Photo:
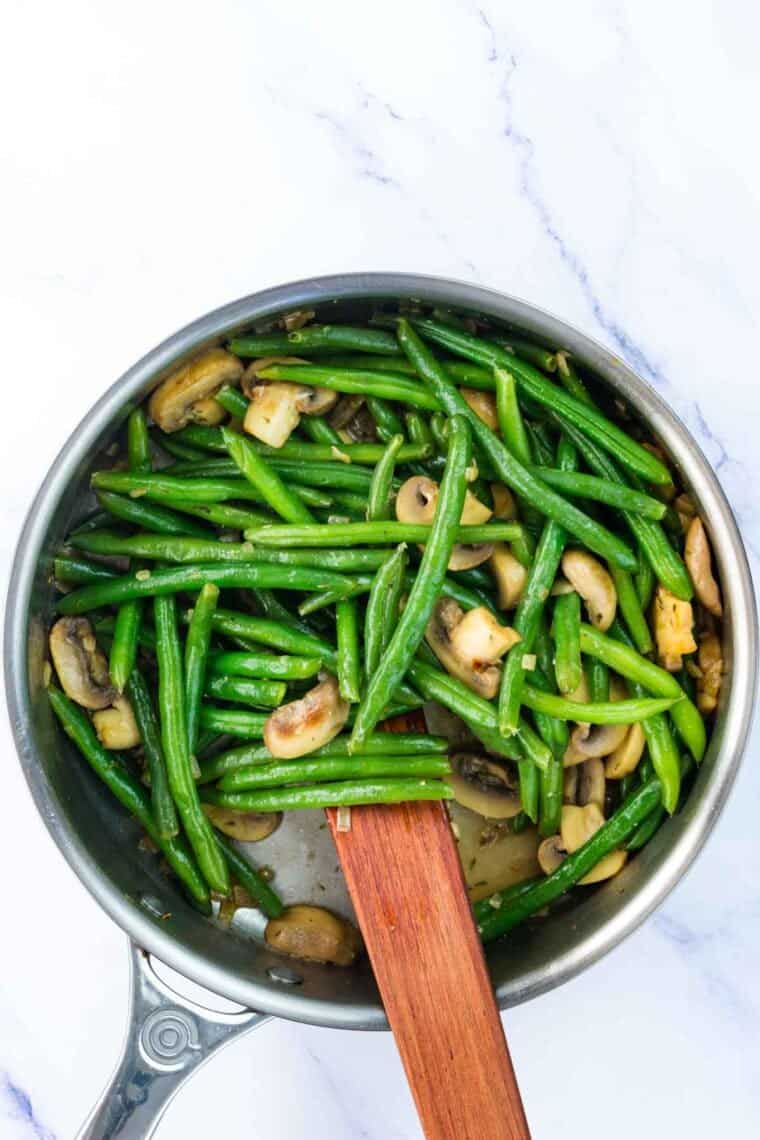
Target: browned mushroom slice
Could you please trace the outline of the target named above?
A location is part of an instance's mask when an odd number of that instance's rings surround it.
[[[546,837],[539,846],[537,855],[539,866],[545,875],[549,875],[558,869],[568,853],[564,846],[560,834]]]
[[[499,685],[500,670],[496,662],[520,638],[513,629],[501,626],[486,607],[478,607],[465,614],[459,605],[449,597],[443,597],[437,602],[426,630],[426,640],[447,671],[480,695],[490,699],[495,696]]]
[[[682,493],[674,501],[673,506],[678,514],[683,534],[687,533],[692,520],[696,514],[696,509],[693,501],[687,493]]]
[[[106,658],[99,648],[90,622],[84,617],[63,617],[57,621],[51,630],[49,640],[51,656],[61,685],[66,695],[85,708],[96,710],[106,708],[112,704],[118,693],[110,681]]]
[[[451,758],[452,774],[446,778],[454,793],[455,800],[461,805],[488,819],[505,819],[515,817],[522,810],[517,779],[507,767],[486,757],[470,753],[458,753]]]
[[[646,743],[645,735],[640,723],[635,723],[629,727],[623,740],[607,757],[605,763],[605,776],[610,779],[621,779],[635,770],[642,756]]]
[[[206,350],[183,365],[163,381],[150,397],[148,406],[149,414],[162,430],[168,433],[177,431],[192,422],[219,423],[226,415],[225,410],[212,398],[223,385],[236,385],[240,380],[244,369],[238,358],[219,347]]]
[[[575,726],[571,733],[570,740],[563,757],[563,765],[567,767],[582,763],[591,758],[601,758],[609,755],[622,744],[628,732],[629,725],[592,725],[584,723]]]
[[[501,483],[492,483],[490,487],[493,500],[493,518],[505,521],[515,521],[518,517],[517,503],[514,496],[510,489]]]
[[[713,712],[717,706],[722,681],[723,667],[722,647],[719,637],[714,633],[707,632],[700,639],[698,656],[697,703],[700,711],[707,714]]]
[[[333,739],[342,729],[348,718],[350,706],[340,695],[337,680],[329,675],[301,698],[279,707],[267,718],[264,728],[264,742],[274,757],[288,759],[308,754]]]
[[[703,521],[696,515],[690,522],[685,541],[685,562],[691,576],[697,597],[707,611],[717,617],[722,617],[722,606],[720,590],[712,572],[710,547]]]
[[[246,812],[204,803],[202,809],[213,825],[229,837],[245,842],[257,842],[268,838],[278,827],[282,818],[282,813],[270,813]]]
[[[418,475],[411,477],[404,482],[398,492],[395,505],[396,517],[402,523],[430,525],[434,518],[439,490],[438,484],[428,477]],[[461,570],[473,568],[489,558],[493,549],[493,545],[484,543],[475,545],[455,544],[448,564],[450,570]],[[491,511],[468,490],[466,494],[460,521],[466,525],[476,525],[486,522],[491,516]]]
[[[562,569],[567,580],[585,602],[589,617],[593,625],[601,631],[607,630],[615,617],[617,602],[617,595],[614,583],[609,573],[601,563],[587,552],[575,549],[566,551],[562,559]]]
[[[489,392],[464,387],[459,389],[461,395],[470,408],[487,427],[494,432],[498,432],[498,421],[495,396]]]
[[[127,698],[121,695],[115,699],[112,707],[94,712],[93,717],[93,724],[100,742],[106,749],[113,750],[131,749],[141,744],[141,738],[131,705]]]
[[[301,414],[322,415],[336,404],[337,394],[333,390],[286,382],[266,382],[260,379],[260,373],[272,364],[306,364],[304,359],[296,357],[267,357],[252,361],[243,375],[241,385],[250,402],[243,423],[244,431],[270,446],[280,448],[299,424]]]
[[[515,556],[507,544],[500,542],[493,544],[493,552],[489,561],[489,566],[497,585],[499,608],[505,610],[513,609],[521,599],[527,580],[528,572]]]
[[[593,803],[597,804],[600,809],[604,808],[606,784],[604,766],[600,758],[592,758],[585,761],[580,770],[576,802],[581,807]]]
[[[654,601],[654,630],[658,656],[663,667],[670,671],[680,670],[682,663],[682,655],[694,652],[697,646],[693,636],[693,611],[690,603],[678,598],[660,584],[657,588]]]
[[[329,963],[340,966],[350,966],[364,947],[361,936],[356,928],[347,920],[323,908],[304,904],[298,904],[285,909],[280,916],[269,920],[265,933],[266,943],[274,950],[305,961]]]

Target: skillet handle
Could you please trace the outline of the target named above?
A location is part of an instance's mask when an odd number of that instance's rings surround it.
[[[126,1038],[121,1057],[111,1080],[77,1136],[77,1140],[145,1140],[153,1134],[165,1109],[187,1079],[219,1049],[240,1035],[267,1021],[268,1017],[249,1010],[230,1013],[216,1012],[179,995],[157,975],[146,952],[130,942],[130,1010]]]

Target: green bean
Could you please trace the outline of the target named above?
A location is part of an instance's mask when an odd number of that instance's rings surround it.
[[[395,435],[404,435],[403,427],[400,417],[389,403],[381,398],[369,395],[366,401],[368,409],[375,423],[376,430],[380,439],[386,444]],[[407,455],[405,459],[421,458],[421,456]],[[430,455],[432,448],[427,446],[425,455]]]
[[[205,583],[199,592],[190,619],[185,644],[184,666],[187,734],[188,747],[191,757],[196,753],[199,723],[199,715],[206,674],[208,653],[211,637],[213,616],[218,602],[219,590],[217,586],[211,583]]]
[[[674,698],[677,702],[670,711],[675,726],[697,763],[701,762],[706,746],[706,732],[703,719],[696,707],[684,693],[674,676],[661,667],[641,656],[632,646],[620,643],[621,632],[619,622],[614,623],[614,639],[585,624],[581,624],[581,648],[583,652],[599,658],[613,670],[633,682],[641,684],[647,691],[663,697]]]
[[[245,439],[252,449],[274,469],[284,476],[296,476],[306,485],[364,487],[370,482],[371,468],[383,457],[383,444],[365,443],[321,445],[289,441],[276,450]],[[238,467],[229,458],[204,456],[198,461],[174,464],[167,473],[178,476],[208,477],[238,475]],[[429,443],[404,443],[403,438],[398,460],[405,463],[429,458],[432,449]],[[344,484],[335,481],[348,474],[352,480]]]
[[[540,773],[539,784],[538,831],[541,836],[546,837],[558,833],[561,821],[561,814],[563,801],[564,773],[563,765],[561,756],[552,755],[551,761],[544,771]]]
[[[548,468],[553,468],[555,450],[544,424],[527,421],[525,425],[527,434],[529,438],[536,463]]]
[[[336,649],[326,639],[304,629],[301,625],[266,617],[260,617],[219,608],[213,616],[212,625],[215,631],[228,636],[237,636],[288,653],[320,659],[334,673],[337,666]]]
[[[104,511],[98,510],[88,514],[82,522],[75,526],[70,533],[74,534],[85,533],[90,530],[100,528],[109,524],[109,520],[108,515]]]
[[[533,717],[540,736],[548,747],[552,756],[561,760],[569,743],[569,730],[566,722],[549,716],[535,710]],[[557,689],[552,677],[546,674],[537,666],[531,673],[531,680],[534,687],[546,692],[555,693]],[[548,762],[543,767],[548,767]]]
[[[247,358],[260,358],[276,355],[307,355],[312,351],[331,350],[378,354],[384,357],[398,355],[398,347],[392,335],[381,330],[341,325],[313,325],[287,333],[271,333],[234,337],[229,344],[229,350],[236,355]]]
[[[97,495],[98,502],[110,514],[117,518],[141,527],[146,530],[163,534],[171,534],[189,537],[207,538],[209,534],[208,528],[187,520],[167,506],[161,506],[105,491],[99,491]],[[83,532],[79,531],[72,538],[81,536]]]
[[[270,812],[332,807],[341,805],[354,806],[380,803],[384,804],[453,798],[453,791],[442,779],[402,778],[360,779],[327,784],[233,793],[203,789],[203,798],[207,802],[241,811]]]
[[[542,712],[559,719],[596,724],[633,724],[673,708],[679,699],[674,697],[630,699],[598,703],[582,703],[551,694],[542,692],[531,686],[525,684],[523,692],[523,702],[528,708]]]
[[[425,543],[429,541],[433,527],[426,524],[410,524],[393,521],[382,521],[327,525],[322,524],[283,526],[279,525],[254,528],[245,532],[247,540],[262,546],[307,547],[317,548],[323,545],[330,547],[379,544],[397,544],[401,542]],[[472,544],[495,541],[511,541],[521,534],[522,529],[519,523],[509,522],[491,522],[480,525],[456,525],[454,542]]]
[[[193,777],[188,739],[185,692],[181,651],[176,618],[176,599],[172,597],[157,597],[154,601],[154,617],[157,641],[158,683],[158,699],[162,741],[170,789],[184,828],[201,870],[211,888],[223,894],[229,892],[229,877],[226,866],[215,840],[214,832],[201,809]]]
[[[109,490],[128,494],[135,498],[144,497],[164,503],[170,502],[174,510],[179,509],[179,502],[186,502],[194,506],[203,503],[217,503],[232,499],[239,499],[260,502],[264,501],[263,495],[245,479],[199,478],[183,478],[156,472],[140,475],[115,471],[99,471],[92,474],[91,483],[96,490]],[[330,507],[332,499],[314,488],[299,486],[293,491],[303,502],[315,506]]]
[[[498,907],[478,905],[475,916],[483,942],[488,942],[504,934],[525,919],[548,905],[580,881],[602,858],[621,846],[658,803],[661,792],[659,779],[655,778],[640,788],[579,848],[565,858],[556,871]]]
[[[665,513],[665,505],[654,497],[620,484],[591,475],[574,472],[563,472],[552,467],[540,466],[529,466],[530,472],[549,486],[569,496],[593,500],[655,520],[661,520]]]
[[[131,412],[127,421],[127,449],[129,469],[134,472],[150,471],[151,465],[150,443],[145,414],[141,406]]]
[[[417,371],[411,362],[400,357],[390,359],[369,355],[332,354],[319,358],[321,366],[349,370],[365,369],[409,376],[417,376]],[[484,368],[467,361],[446,361],[441,364],[447,374],[459,384],[479,390],[493,390],[494,386],[492,369]]]
[[[96,608],[137,597],[163,596],[187,590],[197,590],[206,582],[212,582],[221,588],[262,586],[277,589],[315,590],[334,589],[342,594],[348,593],[354,584],[351,578],[315,568],[272,564],[226,564],[206,563],[192,566],[163,568],[138,572],[139,576],[125,576],[83,587],[61,598],[58,603],[58,611],[63,614],[80,614]]]
[[[647,844],[667,817],[667,811],[661,802],[650,813],[639,825],[623,846],[626,851],[637,851]]]
[[[87,584],[104,581],[111,580],[118,576],[116,571],[104,565],[90,562],[84,559],[67,556],[54,559],[53,566],[54,578],[59,582],[69,584]]]
[[[122,603],[117,611],[111,648],[109,656],[109,673],[113,684],[119,693],[123,692],[136,661],[139,635],[142,618],[142,602],[136,599]]]
[[[307,634],[314,633],[312,626],[302,620],[278,599],[277,595],[271,588],[255,587],[250,590],[250,594],[257,609],[263,617],[279,622],[283,622],[298,629]]]
[[[348,370],[324,367],[320,365],[288,365],[276,364],[264,368],[259,374],[262,379],[268,381],[283,381],[327,388],[343,393],[377,397],[430,411],[439,410],[440,406],[435,396],[418,381],[409,379],[399,374],[364,369]]]
[[[555,643],[555,670],[557,682],[560,692],[565,694],[574,692],[581,683],[582,669],[580,643],[580,626],[581,608],[579,595],[574,591],[556,598],[554,607],[553,628]]]
[[[203,451],[182,441],[175,438],[171,435],[161,432],[154,432],[154,438],[160,448],[181,463],[201,460],[204,456]]]
[[[391,437],[387,444],[382,457],[375,467],[368,493],[366,513],[366,521],[385,521],[391,517],[391,505],[394,471],[400,449],[403,443],[403,437],[400,433]]]
[[[163,838],[170,838],[180,832],[176,811],[169,787],[165,760],[159,728],[147,683],[139,669],[135,667],[131,672],[126,688],[141,738],[150,778],[152,812],[159,835]]]
[[[381,732],[373,734],[365,739],[360,753],[354,754],[353,759],[359,761],[362,757],[419,756],[442,756],[448,753],[448,740],[444,737],[410,733]],[[233,773],[246,772],[253,767],[272,762],[275,758],[266,746],[248,744],[223,752],[204,762],[201,767],[201,775],[198,782],[202,784],[216,781]],[[342,735],[308,754],[308,759],[326,758],[331,759],[348,756],[349,735]]]
[[[670,815],[675,811],[679,800],[681,781],[681,772],[678,751],[673,740],[668,720],[664,715],[658,715],[643,722],[642,726],[648,747],[648,755],[639,767],[643,779],[650,763],[660,780],[662,805]],[[621,642],[621,648],[628,648],[631,654],[638,657],[627,632],[616,617],[610,628],[613,637]],[[644,685],[638,680],[629,677],[629,687],[634,697],[643,697],[645,690]]]
[[[343,599],[336,604],[337,674],[340,694],[347,702],[358,703],[361,695],[361,668],[359,642],[359,623],[357,603],[355,599]]]
[[[341,508],[345,508],[349,514],[352,512],[357,516],[357,520],[364,520],[366,515],[367,497],[366,492],[362,493],[357,493],[349,491],[335,490],[332,494],[332,498],[334,503]]]
[[[635,578],[635,584],[641,608],[646,612],[651,602],[656,582],[654,572],[650,563],[645,556],[639,558],[639,569],[636,573]]]
[[[652,650],[653,644],[650,630],[645,616],[643,612],[633,577],[628,573],[610,564],[608,568],[613,580],[616,589],[618,610],[626,624],[639,653],[646,654]]]
[[[539,511],[557,522],[595,552],[627,569],[635,569],[637,564],[633,553],[621,540],[551,490],[529,473],[469,407],[456,388],[452,385],[427,347],[407,322],[403,320],[399,322],[399,340],[409,357],[445,405],[448,415],[460,414],[467,419],[474,436],[504,482]]]
[[[223,792],[239,792],[301,784],[327,783],[335,781],[386,778],[435,778],[448,776],[451,771],[448,757],[439,755],[406,757],[397,754],[389,757],[360,755],[353,756],[313,758],[309,756],[297,760],[279,761],[251,766],[225,776],[217,787]]]
[[[216,839],[231,873],[237,881],[248,893],[265,916],[270,919],[279,917],[283,911],[283,905],[279,897],[269,884],[228,839],[217,829]]]
[[[641,765],[639,764],[633,771],[628,773],[619,780],[618,785],[620,802],[624,801],[639,784],[643,782],[640,778],[640,773]]]
[[[515,380],[506,367],[498,367],[494,369],[499,427],[504,442],[510,451],[527,468],[532,462],[531,446],[525,428],[517,399]]]
[[[407,561],[406,546],[401,544],[390,554],[375,576],[371,586],[365,613],[364,632],[364,672],[367,682],[374,675],[394,633],[398,620],[400,599],[404,585],[404,578]]]
[[[609,678],[609,669],[599,658],[592,656],[587,658],[585,670],[588,684],[590,702],[607,702],[609,698],[610,687]]]
[[[172,434],[172,440],[176,442],[187,443],[193,448],[203,451],[212,451],[226,453],[226,449],[219,428],[198,424],[189,424],[184,428]]]
[[[226,428],[222,428],[222,434],[229,453],[245,477],[260,494],[273,511],[289,523],[306,523],[313,522],[313,516],[305,505],[280,477],[263,456],[258,453],[250,442],[238,433]]]
[[[643,552],[657,579],[680,599],[689,600],[693,594],[693,586],[683,561],[670,544],[660,523],[647,519],[630,511],[623,511],[623,517],[637,541],[639,550]],[[625,480],[613,459],[565,418],[555,412],[554,417],[578,448],[586,463],[596,474],[610,481],[625,484]],[[625,569],[634,570],[637,568],[626,565]]]
[[[213,675],[206,678],[204,690],[206,696],[219,700],[252,706],[256,708],[276,708],[283,702],[287,689],[285,682],[263,680],[241,677],[226,677]]]
[[[246,396],[237,388],[225,386],[216,394],[216,400],[230,415],[234,419],[243,420],[247,413],[250,402]]]
[[[506,337],[500,334],[485,342],[495,344],[512,354],[548,372],[554,372],[557,366],[556,354],[523,338],[515,337],[511,334]]]
[[[437,450],[441,455],[445,455],[447,448],[448,441],[449,423],[448,418],[441,412],[436,412],[429,419],[430,430],[435,442]]]
[[[438,495],[434,519],[419,571],[408,597],[407,602],[385,652],[368,682],[363,701],[359,706],[352,733],[352,741],[355,748],[370,733],[403,677],[423,637],[426,626],[443,584],[449,559],[456,538],[466,490],[465,474],[470,455],[470,432],[465,419],[455,416],[452,420],[445,470]],[[367,527],[388,526],[392,524],[367,523]]]
[[[578,400],[593,407],[594,402],[588,391],[584,382],[578,375],[566,352],[560,351],[555,354],[556,371],[560,382],[567,392]]]
[[[412,442],[427,445],[432,449],[434,445],[433,435],[430,426],[424,417],[419,413],[415,411],[407,411],[404,416],[404,420],[409,438]]]
[[[567,539],[566,530],[556,522],[548,520],[544,526],[525,587],[513,620],[513,626],[522,638],[510,651],[503,666],[499,702],[499,729],[504,736],[516,731],[526,670],[522,666],[523,657],[532,652],[545,604],[558,570]],[[574,447],[562,436],[558,451],[558,460],[561,469],[571,470],[577,465],[577,456]]]
[[[225,503],[191,503],[187,501],[176,501],[168,498],[163,500],[163,504],[174,511],[200,518],[214,525],[231,529],[244,530],[249,527],[266,525],[275,521],[273,517],[262,511],[245,509]],[[208,532],[206,528],[201,529],[182,519],[183,535],[196,534],[200,537],[208,537]]]
[[[540,773],[533,763],[526,759],[517,760],[519,794],[522,811],[532,823],[537,823],[539,812],[540,780]]]
[[[304,415],[300,422],[300,427],[313,443],[325,444],[340,447],[344,446],[343,442],[335,429],[322,416],[310,415]]]
[[[202,729],[211,730],[217,733],[237,737],[243,739],[259,739],[263,737],[264,726],[269,714],[224,708],[208,705],[202,705],[200,710],[199,723]]]
[[[85,711],[71,701],[58,688],[50,687],[48,693],[52,708],[64,731],[77,747],[95,773],[122,805],[136,817],[149,836],[163,853],[171,867],[195,900],[202,905],[208,903],[209,892],[194,860],[183,839],[162,837],[155,822],[146,791],[120,762],[116,754],[103,748]]]
[[[425,338],[454,353],[493,367],[503,366],[513,374],[518,385],[532,400],[557,411],[607,451],[612,453],[627,467],[653,483],[670,483],[670,475],[664,464],[593,407],[569,394],[544,377],[530,365],[510,355],[495,345],[428,319],[413,318],[411,323]],[[399,323],[400,339],[402,335],[401,331],[409,323],[401,319]],[[412,358],[420,375],[425,376],[417,361]]]
[[[307,679],[316,675],[323,666],[320,658],[300,656],[280,656],[269,653],[257,652],[235,652],[225,651],[210,653],[208,660],[208,671],[215,676],[243,676],[262,679],[293,680]]]

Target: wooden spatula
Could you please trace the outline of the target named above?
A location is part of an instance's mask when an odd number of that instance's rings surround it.
[[[461,867],[445,808],[439,803],[420,803],[352,808],[350,831],[337,831],[335,810],[328,814],[339,857],[390,1024],[393,1031],[427,1140],[530,1140],[530,1134],[477,931],[474,924]],[[402,730],[389,721],[382,728]],[[411,728],[406,717],[403,730]]]

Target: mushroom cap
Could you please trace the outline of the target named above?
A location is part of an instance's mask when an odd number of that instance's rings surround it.
[[[508,544],[501,542],[493,543],[493,550],[489,563],[489,567],[497,584],[499,608],[505,610],[513,609],[520,601],[527,582],[528,572],[515,556]]]
[[[519,637],[514,630],[499,625],[486,607],[478,607],[466,614],[453,599],[443,596],[436,604],[426,629],[426,639],[430,647],[448,672],[459,679],[473,691],[489,699],[495,696],[499,686],[500,671],[496,661]]]
[[[624,741],[629,729],[629,725],[591,725],[584,723],[575,726],[571,733],[570,740],[563,757],[563,764],[567,767],[585,762],[587,759],[604,757],[615,751]]]
[[[658,583],[654,600],[654,631],[658,654],[662,666],[672,672],[680,669],[682,662],[682,655],[694,652],[698,648],[693,635],[694,618],[691,603],[678,598],[662,585]]]
[[[605,774],[608,779],[621,779],[635,770],[642,756],[646,743],[646,739],[641,723],[634,723],[629,728],[623,740],[607,757],[605,763]]]
[[[411,524],[431,524],[434,518],[439,490],[438,485],[435,481],[424,475],[414,475],[405,481],[400,487],[395,499],[395,509],[397,520],[402,523]]]
[[[265,933],[265,940],[272,949],[306,961],[327,962],[341,966],[351,965],[363,947],[361,936],[356,928],[347,920],[323,908],[304,904],[298,904],[285,909],[281,915],[268,921]]]
[[[108,750],[124,750],[136,747],[141,743],[141,735],[135,719],[131,704],[125,696],[117,696],[111,707],[94,712],[92,720],[98,737],[102,745]]]
[[[237,357],[219,346],[204,351],[172,372],[156,389],[151,395],[148,406],[149,414],[162,430],[169,433],[177,431],[196,420],[196,415],[202,417],[202,422],[208,423],[211,412],[207,401],[224,385],[237,385],[243,373],[243,366]]]
[[[684,559],[692,579],[697,597],[707,611],[717,617],[721,617],[723,611],[720,590],[712,572],[710,546],[705,527],[700,517],[696,515],[690,522],[686,535]]]
[[[604,807],[606,786],[604,765],[600,758],[591,758],[580,767],[576,801],[577,805],[584,806],[594,802],[602,811]]]
[[[549,875],[558,869],[568,853],[564,846],[560,835],[553,835],[544,839],[539,846],[537,856],[539,865],[544,874]]]
[[[518,814],[522,808],[517,782],[506,768],[487,757],[463,751],[451,757],[452,773],[447,779],[454,793],[454,797],[458,803],[476,813],[490,819],[504,819],[511,818]]]
[[[202,803],[203,812],[216,828],[232,838],[245,842],[256,842],[267,838],[276,830],[282,820],[282,813],[276,812],[272,813],[246,812],[210,804]]]
[[[572,549],[566,551],[562,558],[562,568],[566,578],[584,601],[592,624],[601,631],[607,630],[614,619],[617,605],[617,594],[613,580],[606,568],[595,558],[586,551]]]
[[[330,674],[301,698],[279,707],[267,718],[264,728],[264,743],[275,758],[289,759],[305,755],[333,739],[341,730],[347,721],[350,709],[350,704],[341,697],[336,678]]]
[[[66,695],[85,708],[98,710],[110,707],[117,695],[116,690],[111,683],[106,658],[98,646],[90,621],[83,617],[62,617],[52,627],[49,637],[50,652],[60,683]]]

